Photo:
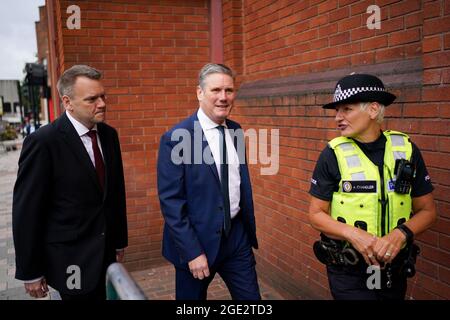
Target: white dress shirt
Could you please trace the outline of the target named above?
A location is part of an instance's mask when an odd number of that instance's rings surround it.
[[[229,186],[230,208],[230,215],[232,219],[237,215],[240,209],[239,205],[240,201],[240,187],[241,179],[240,175],[239,158],[230,134],[225,122],[221,125],[225,126],[225,135],[227,150],[227,154],[229,174]],[[220,133],[217,128],[218,124],[211,120],[204,112],[201,107],[198,109],[197,116],[213,156],[219,177],[221,180],[220,160]]]
[[[66,114],[69,120],[75,128],[84,146],[85,147],[94,166],[95,168],[95,159],[92,144],[92,140],[87,134],[90,130],[72,116],[66,110]],[[92,129],[93,130],[95,130],[97,135],[97,140],[99,148],[103,158],[103,153],[100,139],[98,133],[97,127],[96,123]]]

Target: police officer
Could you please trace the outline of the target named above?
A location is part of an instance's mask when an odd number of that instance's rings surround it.
[[[336,247],[330,251],[322,252],[321,261],[325,257],[330,288],[333,297],[338,300],[347,299],[381,300],[390,299],[404,299],[406,291],[407,277],[413,275],[410,264],[415,262],[413,242],[414,237],[428,229],[436,219],[436,211],[432,194],[433,189],[424,161],[418,148],[405,133],[381,129],[385,108],[395,100],[395,95],[387,92],[381,80],[373,75],[363,74],[352,74],[339,80],[336,86],[333,101],[322,108],[336,110],[335,120],[341,136],[330,141],[319,157],[311,180],[309,218],[313,227],[321,232],[322,240],[327,239],[340,250],[350,250],[356,253],[356,261],[348,254],[343,258],[329,253],[336,253]],[[323,240],[314,250],[317,256],[316,249],[328,248]],[[377,274],[381,276],[371,282],[369,278]]]

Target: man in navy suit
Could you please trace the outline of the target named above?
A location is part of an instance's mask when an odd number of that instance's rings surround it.
[[[51,124],[42,127],[25,139],[19,161],[19,168],[13,196],[13,232],[16,256],[16,278],[25,281],[25,289],[30,296],[37,298],[45,296],[48,290],[47,284],[58,290],[63,300],[105,300],[105,275],[107,266],[114,261],[121,261],[128,242],[127,231],[125,188],[121,154],[118,136],[116,130],[104,123],[106,110],[105,91],[100,79],[102,73],[86,65],[76,65],[64,72],[58,82],[58,90],[66,112]]]
[[[194,114],[165,133],[161,138],[158,161],[158,189],[161,208],[165,220],[163,240],[163,256],[175,265],[176,273],[176,299],[191,300],[205,300],[207,296],[207,288],[217,272],[226,284],[233,299],[260,300],[260,295],[255,266],[255,259],[252,248],[258,248],[250,178],[245,158],[245,150],[242,130],[239,124],[228,119],[236,94],[233,71],[225,65],[211,63],[204,66],[199,73],[199,84],[197,88],[197,96],[200,108]]]

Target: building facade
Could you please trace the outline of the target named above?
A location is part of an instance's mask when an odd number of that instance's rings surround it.
[[[160,135],[177,122],[193,113],[198,107],[195,93],[197,74],[202,65],[210,61],[227,63],[237,72],[240,89],[232,116],[247,129],[279,133],[279,157],[272,159],[277,168],[272,174],[261,174],[267,163],[259,159],[251,168],[260,249],[256,252],[258,275],[280,290],[286,298],[330,298],[324,266],[313,256],[312,245],[319,235],[308,223],[309,181],[318,155],[330,139],[338,135],[334,122],[334,112],[320,108],[330,100],[337,79],[354,71],[377,74],[399,98],[387,110],[385,127],[406,132],[421,149],[433,181],[439,218],[437,224],[418,238],[422,251],[417,265],[418,273],[410,282],[408,296],[415,299],[450,299],[450,293],[450,161],[450,3],[446,1],[385,0],[373,1],[338,0],[327,1],[225,0],[135,0],[81,1],[47,0],[49,68],[53,96],[56,97],[55,84],[59,74],[74,64],[88,64],[103,71],[108,97],[108,123],[119,130],[125,168],[130,244],[127,250],[127,266],[134,270],[162,263],[161,250],[162,223],[156,186],[156,162]]]

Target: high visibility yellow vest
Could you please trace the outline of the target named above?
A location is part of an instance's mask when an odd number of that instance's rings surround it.
[[[384,158],[383,181],[381,181],[378,168],[364,153],[352,139],[345,137],[338,137],[329,142],[330,147],[334,150],[337,160],[341,176],[338,191],[333,193],[331,204],[331,216],[337,220],[361,228],[374,235],[381,236],[387,234],[399,224],[409,220],[411,213],[412,203],[410,194],[399,194],[394,192],[395,177],[394,172],[396,159],[411,159],[412,145],[407,135],[403,133],[394,131],[384,131],[386,139]],[[383,215],[383,202],[385,209]]]

